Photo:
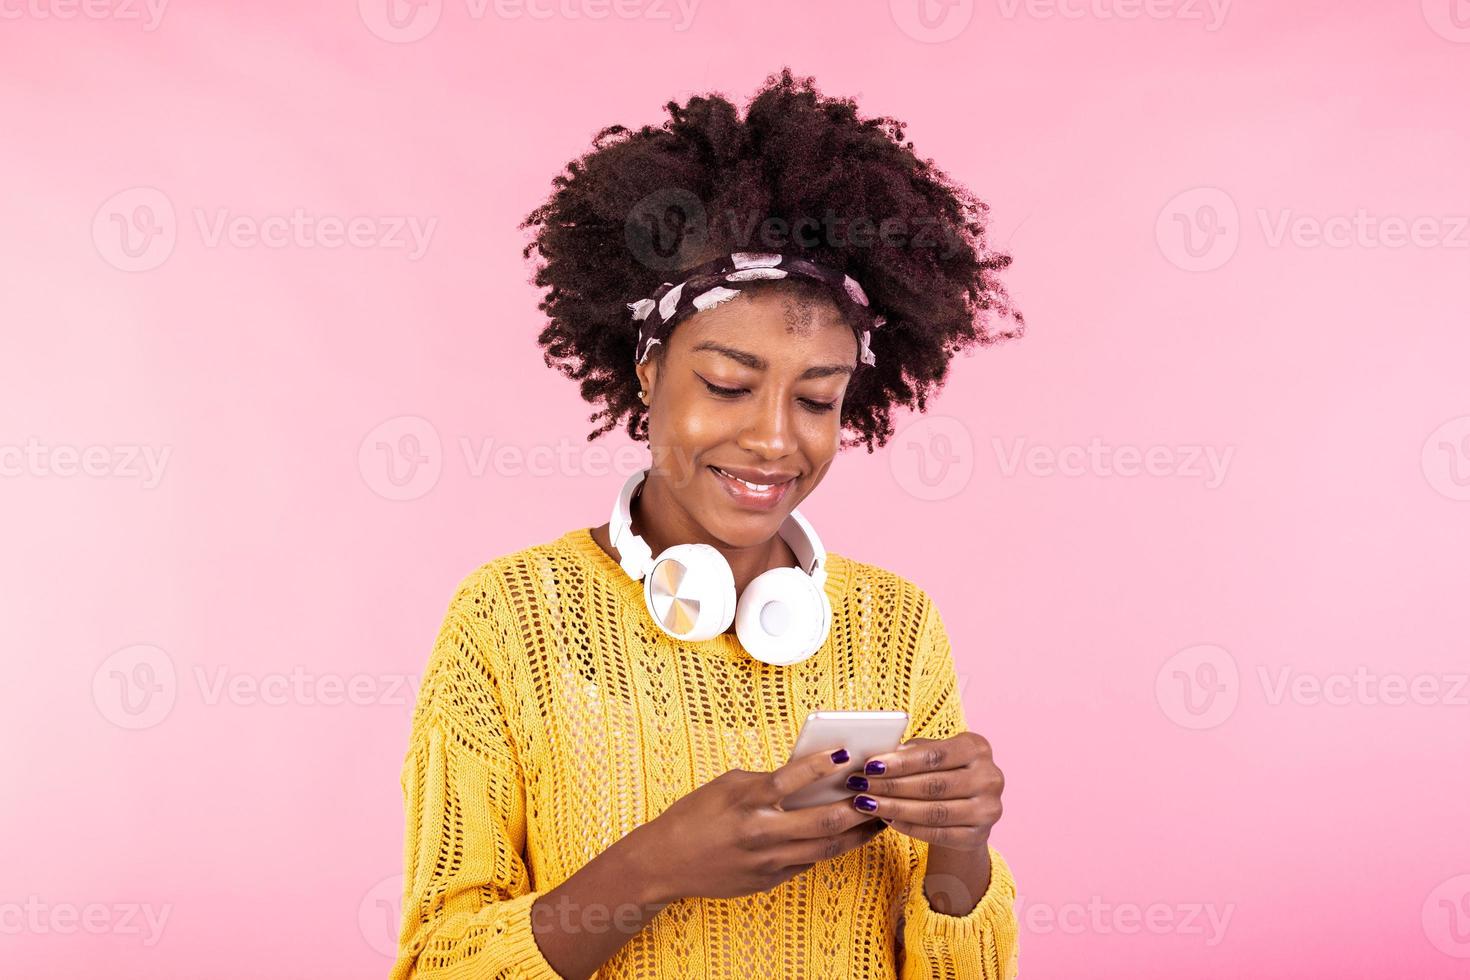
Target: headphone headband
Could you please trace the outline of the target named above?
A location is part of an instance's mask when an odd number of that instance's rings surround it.
[[[635,493],[643,482],[649,470],[643,469],[632,474],[625,483],[612,509],[609,525],[610,541],[618,551],[621,566],[634,580],[640,580],[647,574],[653,558],[651,550],[642,537],[633,532],[631,525],[631,506]],[[802,571],[811,577],[819,589],[826,585],[826,552],[812,525],[794,508],[780,527],[779,534],[793,550]]]

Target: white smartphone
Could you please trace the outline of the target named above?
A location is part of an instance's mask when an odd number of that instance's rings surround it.
[[[784,811],[831,803],[857,794],[846,786],[847,777],[861,772],[869,757],[898,748],[910,717],[906,711],[815,711],[808,714],[791,753],[790,760],[827,748],[846,748],[850,756],[849,764],[836,769],[832,775],[801,788],[781,800],[779,805]]]

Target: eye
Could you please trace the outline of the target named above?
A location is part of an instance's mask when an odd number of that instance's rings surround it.
[[[727,388],[715,385],[702,377],[697,375],[710,393],[721,398],[735,398],[746,393],[748,389],[738,388]],[[836,402],[823,402],[802,398],[801,400],[808,410],[816,414],[828,413],[834,410]]]
[[[705,379],[701,378],[706,387],[711,393],[720,397],[724,397],[728,398],[737,396],[744,393],[746,389],[734,388],[735,389],[721,387],[714,385]]]

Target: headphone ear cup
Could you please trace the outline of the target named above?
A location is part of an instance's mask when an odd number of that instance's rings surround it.
[[[650,615],[663,630],[678,639],[698,643],[727,631],[735,615],[736,601],[733,574],[723,556],[715,547],[701,543],[687,543],[673,546],[658,554],[644,579],[644,599]]]
[[[820,649],[830,628],[831,614],[830,605],[824,592],[805,572],[793,567],[781,567],[766,571],[752,581],[740,597],[735,620],[738,639],[747,652],[760,661],[777,666],[787,666],[803,661]]]

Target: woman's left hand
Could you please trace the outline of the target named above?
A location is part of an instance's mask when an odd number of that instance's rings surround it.
[[[1001,818],[1004,776],[993,760],[990,743],[981,735],[967,731],[943,740],[916,738],[866,761],[863,775],[850,777],[848,787],[858,791],[852,802],[859,809],[890,821],[890,826],[904,834],[950,850],[986,850],[993,825]],[[876,809],[869,810],[857,803],[865,798],[876,801]],[[872,772],[874,759],[886,765],[883,773]],[[867,779],[867,788],[861,787],[860,779]]]

